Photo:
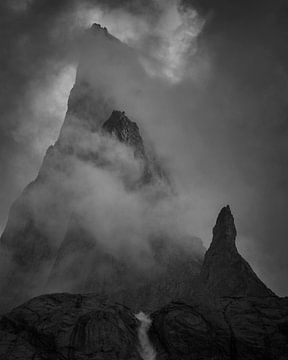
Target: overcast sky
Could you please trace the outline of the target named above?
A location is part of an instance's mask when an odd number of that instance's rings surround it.
[[[4,227],[11,203],[36,175],[47,147],[56,140],[65,115],[67,99],[74,80],[77,55],[77,40],[85,28],[95,21],[106,26],[112,34],[136,49],[142,56],[142,65],[151,81],[148,86],[154,98],[146,96],[138,114],[136,105],[133,117],[137,117],[152,139],[160,155],[165,158],[187,207],[187,218],[191,220],[193,234],[201,237],[205,245],[209,245],[212,230],[219,208],[229,203],[235,216],[238,233],[238,247],[260,276],[273,290],[282,295],[288,295],[287,235],[288,231],[286,206],[288,185],[287,179],[288,129],[288,6],[285,1],[247,0],[208,0],[186,1],[180,5],[176,0],[132,1],[4,0],[0,3],[0,176],[0,229]]]

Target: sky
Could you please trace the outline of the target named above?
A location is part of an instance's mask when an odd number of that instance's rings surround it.
[[[288,5],[283,1],[252,0],[248,1],[211,0],[183,1],[129,1],[7,0],[0,3],[1,50],[0,55],[0,209],[0,230],[4,228],[11,203],[37,174],[46,150],[57,138],[66,112],[68,96],[75,79],[78,43],[84,30],[95,21],[107,27],[109,32],[136,50],[148,80],[142,85],[141,101],[127,92],[129,113],[145,130],[169,168],[184,205],[183,222],[191,227],[193,235],[201,237],[205,246],[209,246],[212,229],[221,206],[229,204],[235,217],[238,234],[237,247],[263,281],[280,295],[288,295],[287,279],[288,275],[286,201],[287,197],[288,73],[287,25]],[[119,84],[115,84],[115,89],[121,88],[121,76]]]

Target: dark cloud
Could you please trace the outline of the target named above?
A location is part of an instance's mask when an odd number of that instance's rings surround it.
[[[276,291],[287,295],[286,278],[288,274],[286,237],[288,232],[286,217],[287,179],[288,91],[287,4],[283,1],[186,0],[185,5],[195,7],[206,21],[198,42],[198,54],[189,60],[197,67],[200,76],[195,83],[185,80],[175,86],[151,85],[151,91],[158,104],[149,97],[144,98],[147,117],[152,119],[147,126],[157,144],[158,150],[171,160],[171,167],[177,175],[177,184],[191,194],[196,208],[188,214],[195,217],[194,223],[203,224],[204,241],[208,244],[209,234],[219,207],[227,202],[231,204],[236,216],[239,236],[239,247],[263,279]],[[23,1],[3,1],[0,5],[0,27],[1,37],[0,66],[0,155],[1,191],[0,224],[4,222],[10,202],[35,175],[40,164],[45,146],[41,146],[41,150],[35,152],[35,137],[42,139],[48,134],[48,141],[56,137],[61,124],[60,119],[53,122],[53,113],[41,119],[31,104],[37,94],[45,92],[61,71],[74,61],[75,40],[84,29],[75,17],[80,6],[100,6],[104,11],[120,9],[140,19],[149,19],[149,24],[155,23],[161,8],[159,1],[99,1],[29,0]],[[145,51],[150,51],[152,42],[158,44],[153,37],[149,44],[145,43]],[[157,123],[151,122],[156,113],[162,116]],[[141,113],[140,118],[146,117]]]

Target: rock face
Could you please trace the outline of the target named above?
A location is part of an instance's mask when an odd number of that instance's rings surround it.
[[[254,272],[250,266],[241,256],[238,252],[235,244],[236,232],[233,216],[228,205],[221,210],[217,220],[216,224],[213,230],[213,237],[212,242],[205,256],[203,266],[201,272],[201,283],[211,292],[220,296],[249,296],[262,297],[274,295],[272,291],[266,287]]]
[[[219,299],[213,303],[207,300],[193,301],[189,304],[179,303],[173,303],[161,309],[152,315],[153,323],[150,332],[150,336],[154,342],[157,355],[157,359],[194,360],[192,359],[239,360],[264,360],[285,360],[288,355],[287,329],[288,319],[288,299],[279,299],[275,297],[259,298],[243,297],[245,298],[231,298]]]
[[[117,111],[113,111],[109,119],[104,123],[102,127],[104,131],[105,131],[111,135],[116,137],[119,141],[126,144],[134,149],[135,156],[141,158],[145,158],[146,156],[143,141],[137,124],[128,119],[124,112]]]
[[[209,299],[195,297],[190,303],[174,302],[151,314],[152,324],[148,334],[156,354],[155,359],[184,360],[202,359],[229,360],[286,360],[288,355],[288,298],[280,299],[276,297],[256,298],[249,297]],[[141,324],[129,309],[119,304],[111,304],[94,295],[80,295],[57,294],[37,297],[0,318],[0,358],[5,360],[82,359],[112,360],[141,359],[141,350],[137,334]]]
[[[102,302],[94,296],[59,294],[38,297],[15,309],[0,320],[0,358],[7,360],[33,360],[51,359],[55,360],[74,359],[97,359],[114,360],[122,359],[141,360],[138,351],[138,345],[137,330],[140,323],[128,309],[118,304],[114,305]]]
[[[141,160],[143,163],[143,172],[141,177],[138,182],[138,186],[142,186],[149,183],[153,181],[165,181],[169,186],[169,178],[161,166],[159,160],[156,159],[154,154],[147,153],[142,139],[138,125],[130,120],[125,114],[125,112],[113,111],[109,119],[103,124],[102,129],[107,133],[116,138],[120,142],[125,144],[133,149],[135,158]]]

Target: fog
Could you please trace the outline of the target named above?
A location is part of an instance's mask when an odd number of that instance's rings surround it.
[[[285,215],[287,152],[287,53],[284,40],[288,30],[281,16],[288,9],[283,2],[254,1],[230,6],[228,2],[193,1],[180,4],[176,1],[123,2],[103,1],[42,1],[5,1],[1,6],[2,47],[1,58],[1,143],[0,148],[1,184],[1,226],[3,230],[11,203],[37,174],[47,147],[56,141],[65,115],[69,93],[75,80],[79,46],[84,30],[95,22],[107,27],[110,33],[132,48],[125,64],[114,61],[113,70],[103,62],[86,70],[96,86],[100,80],[108,85],[115,106],[139,125],[145,138],[152,142],[157,153],[169,171],[177,192],[177,199],[159,204],[147,219],[148,223],[136,221],[147,217],[145,196],[127,194],[116,179],[122,169],[113,169],[115,177],[107,176],[107,172],[79,163],[71,180],[80,178],[83,185],[79,190],[84,203],[76,202],[90,214],[94,212],[95,202],[87,201],[93,194],[101,204],[99,219],[104,218],[112,204],[118,203],[109,214],[117,226],[117,214],[124,208],[130,209],[118,224],[124,234],[127,230],[126,223],[133,224],[131,241],[138,241],[142,245],[143,230],[155,225],[152,220],[162,217],[165,226],[170,226],[202,239],[206,247],[210,244],[212,228],[220,208],[229,203],[235,216],[238,233],[238,247],[263,281],[279,294],[287,294],[286,234],[287,230]],[[122,158],[131,174],[137,174],[137,166],[123,148],[116,156],[126,155]],[[111,238],[111,229],[101,222],[103,239]],[[100,226],[87,216],[87,227]]]

